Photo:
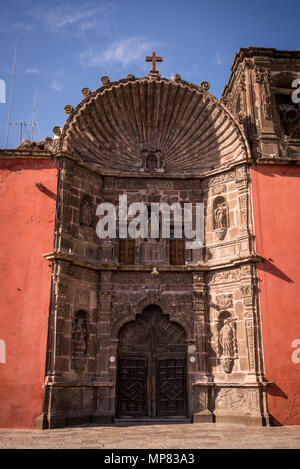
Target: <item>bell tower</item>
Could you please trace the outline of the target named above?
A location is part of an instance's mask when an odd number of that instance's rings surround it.
[[[300,51],[283,51],[266,48],[250,48],[241,48],[233,61],[231,69],[231,75],[228,83],[225,87],[221,99],[224,104],[244,126],[252,151],[252,155],[255,160],[277,163],[287,162],[294,163],[300,159],[300,104],[296,94],[300,83],[300,60]]]

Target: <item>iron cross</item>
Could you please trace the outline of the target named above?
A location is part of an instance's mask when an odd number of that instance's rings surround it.
[[[162,62],[163,60],[163,58],[159,56],[158,55],[157,57],[155,52],[152,52],[152,56],[146,56],[145,62],[152,62],[152,71],[151,69],[150,73],[157,73],[158,71],[156,69],[156,63],[158,62]]]

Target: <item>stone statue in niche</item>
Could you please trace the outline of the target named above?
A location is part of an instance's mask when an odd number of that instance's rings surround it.
[[[222,350],[222,355],[224,355],[229,357],[233,357],[234,355],[234,334],[232,326],[229,321],[230,320],[226,319],[220,331],[219,332],[219,342],[221,346]]]
[[[81,202],[80,208],[79,229],[80,236],[84,237],[85,238],[90,238],[92,234],[93,218],[93,209],[92,198],[88,195],[84,196]]]
[[[83,226],[90,227],[92,226],[93,216],[93,212],[91,198],[89,197],[84,197],[81,204],[80,217],[80,224]]]
[[[229,224],[228,206],[223,196],[219,196],[214,200],[213,205],[213,225],[214,231],[218,239],[222,240],[225,238]]]
[[[164,172],[162,153],[160,149],[143,149],[141,152],[142,166],[140,170],[140,172],[148,171],[153,172]]]
[[[229,318],[225,318],[222,322],[222,324],[218,331],[217,355],[220,359],[221,365],[225,373],[227,374],[231,373],[234,363],[234,359],[238,357],[237,350],[236,334],[235,327],[233,319]]]
[[[223,203],[219,203],[215,210],[214,209],[215,219],[216,229],[226,228],[226,205]]]
[[[71,354],[71,365],[74,370],[78,372],[84,368],[86,360],[86,355],[88,343],[88,338],[87,323],[86,319],[83,318],[84,314],[78,313],[77,317],[73,320],[72,329]]]
[[[86,226],[91,226],[92,222],[92,211],[91,207],[87,201],[86,201],[82,208],[82,224]]]

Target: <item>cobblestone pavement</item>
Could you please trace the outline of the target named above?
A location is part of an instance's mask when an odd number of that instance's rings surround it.
[[[37,449],[48,448],[75,448],[124,449],[219,449],[223,448],[234,449],[256,449],[260,448],[275,449],[300,449],[300,426],[272,427],[247,427],[239,425],[211,424],[175,424],[153,425],[128,425],[100,426],[83,426],[41,431],[33,430],[0,430],[0,448],[24,448],[28,449],[33,448]]]

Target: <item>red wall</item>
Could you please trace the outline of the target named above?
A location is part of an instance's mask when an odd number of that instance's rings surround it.
[[[267,165],[263,166],[259,165],[251,169],[253,200],[254,219],[257,253],[263,256],[266,260],[264,264],[260,264],[258,270],[263,341],[266,378],[276,384],[268,390],[268,407],[275,425],[300,425],[300,168],[296,166]],[[298,343],[293,349],[292,344],[298,338]]]
[[[35,418],[42,412],[43,391],[42,386],[44,377],[50,294],[51,266],[41,255],[52,250],[53,242],[57,180],[57,170],[53,161],[45,159],[40,160],[32,159],[0,159],[0,277],[0,338],[6,342],[6,363],[0,363],[0,427],[17,428],[35,428]],[[47,187],[45,192],[40,191],[34,186],[38,182]]]

